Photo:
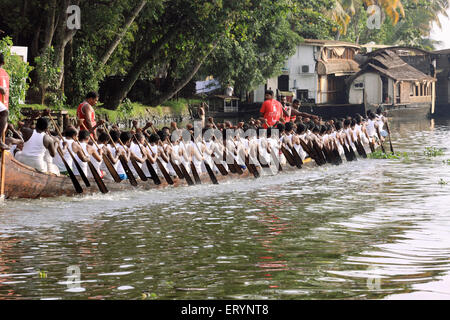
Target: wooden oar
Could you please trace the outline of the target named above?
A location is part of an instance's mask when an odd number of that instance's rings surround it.
[[[386,127],[388,134],[388,135],[390,146],[391,153],[394,154],[394,151],[391,139],[391,135],[388,122],[389,122],[387,117],[386,119]]]
[[[139,177],[142,181],[147,181],[147,178],[145,174],[140,167],[135,159],[131,156],[130,155],[130,160],[135,170]],[[120,138],[118,140],[120,144],[125,151],[127,151],[128,147],[126,147],[123,143]]]
[[[90,160],[88,160],[87,163],[92,174],[97,185],[99,189],[102,193],[108,193],[108,190],[106,186],[100,176],[97,170],[94,166]],[[85,157],[88,157],[88,155],[86,155],[78,139],[75,139],[75,140],[79,145],[82,152]]]
[[[311,140],[312,146],[312,151],[313,149],[316,153],[317,157],[323,166],[324,165],[327,163],[327,162],[322,151],[321,147],[320,147],[315,139],[315,138]]]
[[[303,162],[300,156],[294,146],[290,147],[292,146],[288,145],[290,149],[292,152],[292,154],[296,163],[297,168],[301,169],[303,164]]]
[[[64,155],[59,145],[57,147],[57,151],[65,166],[71,180],[77,193],[83,193],[83,190],[81,186],[69,165],[68,164],[64,157]]]
[[[258,178],[260,176],[255,166],[249,163],[249,160],[245,154],[245,151],[241,150],[244,154],[244,162],[249,172],[253,174],[255,178]],[[242,170],[240,166],[237,163],[235,159],[234,161],[235,163],[235,168],[236,166],[236,165],[240,168],[236,170],[242,172]],[[230,140],[233,144],[236,150],[239,148],[237,146],[233,139],[230,139]],[[232,158],[234,159],[234,157]]]
[[[211,154],[211,157],[214,163],[218,169],[221,174],[225,176],[226,175],[228,175],[228,173],[224,166],[220,163],[220,160],[216,160],[217,158],[216,159],[215,155],[213,151]],[[206,148],[206,144],[202,139],[202,143],[205,145]]]
[[[356,154],[355,153],[352,147],[349,139],[347,134],[345,134],[346,139],[347,141],[349,154],[351,157],[351,161],[357,160]]]
[[[73,154],[70,149],[70,147],[67,148],[67,149],[72,159],[72,160],[76,167],[86,187],[90,187],[91,184],[90,183],[83,170],[82,170],[80,165]],[[60,138],[64,141],[63,137],[59,129],[51,115],[50,116],[50,112],[48,115]]]
[[[383,152],[384,153],[386,154],[385,148],[384,148],[381,135],[380,133],[379,126],[377,126],[376,129],[377,133],[380,143],[381,148]]]
[[[280,149],[285,157],[287,161],[292,167],[296,166],[296,162],[293,157],[291,153],[282,145],[281,145]]]
[[[187,182],[189,186],[194,185],[194,183],[191,178],[184,165],[181,161],[179,166],[173,161],[172,157],[164,152],[169,161],[169,162],[179,178],[180,179],[185,179]],[[153,124],[149,127],[151,127],[155,135],[157,132],[153,125]],[[172,148],[173,148],[173,144],[171,143],[170,138],[167,140]],[[162,142],[158,141],[159,146],[163,146]]]
[[[315,150],[306,143],[303,139],[299,137],[300,144],[302,147],[308,154],[316,163],[316,164],[320,166],[324,164],[322,162]]]
[[[257,154],[258,160],[262,168],[268,168],[270,167],[266,160],[266,159],[263,158],[265,163],[264,165],[261,161],[261,158],[260,147],[258,143],[257,148]]]
[[[205,166],[211,181],[212,181],[213,184],[218,184],[218,181],[213,171],[210,166],[206,160],[203,160],[203,162]],[[198,152],[202,155],[202,153],[200,149],[195,141],[195,138],[192,132],[191,131],[191,136],[193,140],[194,145],[197,147]]]
[[[339,150],[337,144],[336,138],[334,138],[332,142],[332,151],[334,154],[338,164],[342,164],[343,162],[342,158],[339,152]]]
[[[152,164],[148,158],[146,158],[145,162],[151,176],[151,178],[154,182],[157,185],[161,184],[161,181],[158,176]],[[144,156],[144,153],[140,144],[134,133],[133,135],[140,149],[142,155]],[[145,137],[144,138],[145,140]]]
[[[358,139],[356,143],[357,143],[357,146],[359,146],[359,150],[361,151],[360,155],[364,158],[367,158],[367,154],[363,145],[360,137],[358,137]]]
[[[119,159],[131,185],[133,186],[137,186],[138,184],[131,170],[128,165],[128,162],[124,155],[121,153],[119,153],[118,149],[105,125],[103,123],[103,127],[105,131],[108,135],[112,144],[116,151],[116,154],[119,154]]]
[[[157,156],[156,161],[158,166],[160,170],[168,184],[173,185],[174,183],[163,164],[161,162],[159,158]],[[144,141],[150,150],[153,156],[155,156],[155,154],[152,149],[149,143],[145,140]]]
[[[296,160],[297,166],[300,170],[302,168],[303,162],[303,161],[295,148],[294,145],[290,146],[291,145],[287,145],[289,146],[291,150],[295,160]]]
[[[237,171],[233,162],[232,164],[228,163],[227,163],[228,167],[230,172],[234,174],[237,174]],[[223,157],[226,161],[227,157],[227,152],[226,148],[224,148],[223,153]]]
[[[232,153],[227,149],[226,145],[224,145],[224,155],[223,155],[225,160],[228,161],[228,157],[229,158],[233,159],[232,163],[227,163],[231,173],[238,173],[236,174],[242,175],[243,173],[242,169],[237,163]]]
[[[224,176],[228,175],[228,171],[225,168],[222,163],[219,163],[219,161],[221,161],[216,158],[214,152],[213,154],[212,152],[211,157],[213,160],[216,166],[222,175]]]
[[[104,162],[108,170],[116,183],[120,183],[122,180],[121,180],[119,175],[110,160],[107,154],[103,153],[102,154],[103,162]],[[96,141],[91,137],[93,136],[89,135],[90,140],[96,145],[97,149],[101,149],[100,148]]]

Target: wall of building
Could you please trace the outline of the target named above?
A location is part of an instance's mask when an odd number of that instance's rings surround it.
[[[349,94],[349,104],[360,104],[364,103],[364,96],[365,94],[367,104],[378,104],[382,103],[382,84],[381,77],[376,73],[368,72],[357,77],[352,83],[350,87]],[[359,83],[364,82],[364,90],[355,88],[355,83]],[[389,90],[393,90],[392,88]]]
[[[437,75],[436,94],[436,102],[437,108],[450,108],[449,103],[450,105],[450,79],[449,81],[450,73],[450,54],[441,54],[437,56],[437,71],[438,71]],[[436,111],[442,111],[441,109]]]
[[[314,57],[314,46],[306,45],[299,45],[297,48],[296,53],[288,59],[285,66],[289,71],[289,90],[293,92],[296,99],[296,90],[308,90],[308,98],[311,99],[317,100],[317,88],[318,78],[315,70],[316,64]],[[264,102],[264,94],[265,84],[263,84],[254,89],[254,97],[253,102]],[[267,89],[273,90],[275,94],[278,87],[278,77],[274,77],[266,81]],[[305,64],[309,67],[309,73],[303,73],[301,69]]]
[[[296,90],[308,90],[308,98],[311,99],[317,100],[317,88],[318,78],[315,70],[316,66],[316,62],[314,58],[314,46],[304,45],[298,45],[297,48],[296,53],[288,59],[286,66],[289,70],[289,86],[290,90],[296,93]],[[302,66],[308,66],[309,70],[307,73],[302,72]]]

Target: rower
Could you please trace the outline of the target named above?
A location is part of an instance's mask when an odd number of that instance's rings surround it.
[[[202,171],[201,167],[204,159],[203,155],[198,151],[200,150],[196,147],[196,143],[194,140],[192,136],[190,140],[187,144],[187,151],[191,157],[193,163],[199,175]]]
[[[60,147],[63,153],[63,157],[70,168],[72,168],[73,160],[70,155],[68,150],[72,150],[72,143],[74,142],[74,138],[76,138],[78,134],[77,130],[72,126],[68,126],[63,134],[63,140],[59,141]],[[56,155],[53,161],[60,171],[60,174],[64,175],[68,175],[67,169],[64,163],[59,154]]]
[[[212,159],[212,155],[216,147],[211,135],[205,135],[205,133],[208,129],[204,128],[202,131],[202,135],[204,138],[202,142],[202,146],[200,148],[204,156],[205,160],[213,170],[215,174],[220,173],[218,169],[214,163]],[[201,166],[202,170],[203,173],[207,173],[207,170],[205,165],[203,161]]]
[[[47,173],[50,173],[59,176],[60,172],[59,167],[55,164],[54,160],[55,158],[51,156],[48,149],[46,149],[44,156],[44,161],[46,161],[47,165]],[[49,136],[54,140],[55,145],[59,145],[59,141],[57,133],[53,131],[54,132],[51,132]],[[56,156],[60,156],[57,153]]]
[[[103,138],[101,142],[99,138],[98,144],[98,148],[94,145],[87,144],[86,149],[90,157],[90,160],[93,165],[101,178],[104,178],[106,170],[102,170],[103,158],[103,152],[104,152],[103,148],[104,144],[107,140],[108,139]],[[95,178],[94,177],[89,169],[89,171],[87,177],[91,178]],[[106,134],[103,131],[102,134]]]
[[[158,141],[160,141],[160,136],[154,133],[149,136],[148,142],[149,140],[149,146],[151,150],[150,154],[152,154],[155,158],[155,163],[152,163],[154,170],[157,172],[158,176],[163,177],[163,175],[156,162],[157,158],[161,159],[161,153],[159,149],[158,148]],[[164,167],[164,163],[162,160],[161,162]]]
[[[128,179],[127,174],[126,174],[121,162],[119,160],[117,163],[113,162],[122,154],[124,157],[126,161],[128,161],[130,157],[130,155],[129,151],[125,151],[125,149],[119,144],[120,132],[116,130],[112,129],[110,133],[111,138],[116,148],[111,149],[113,158],[111,159],[113,163],[115,163],[115,167],[118,174],[121,180],[125,180]]]
[[[162,144],[158,146],[161,155],[161,159],[165,161],[163,163],[166,170],[172,177],[176,177],[177,176],[176,172],[171,163],[170,155],[172,152],[172,147],[170,143],[169,144],[170,134],[170,130],[168,127],[164,127],[157,133],[160,137]]]
[[[113,157],[112,152],[112,148],[111,144],[108,144],[109,138],[109,137],[108,133],[103,131],[103,132],[99,133],[97,142],[98,146],[102,149],[102,153],[106,155],[115,169],[117,170],[117,163],[119,162],[119,158],[117,157]],[[110,173],[104,161],[102,161],[100,165],[100,170],[103,175],[102,178],[105,180],[113,180],[113,178]]]
[[[382,142],[384,141],[384,137],[387,137],[388,135],[387,131],[384,130],[384,125],[386,121],[386,119],[382,112],[382,110],[380,106],[376,111],[376,121],[379,129]]]
[[[131,158],[133,158],[137,163],[140,168],[143,169],[145,161],[147,158],[145,153],[144,155],[141,151],[142,145],[140,148],[139,141],[142,141],[143,137],[144,136],[140,133],[136,133],[135,135],[136,139],[131,135],[132,134],[128,132],[124,134],[124,138],[128,139],[127,143],[124,143],[126,142],[122,140],[122,134],[121,137],[122,143],[123,143],[127,146],[130,151],[130,155],[131,157],[129,163],[128,163],[131,170],[134,175],[138,175],[134,167],[131,162]]]
[[[293,136],[292,140],[293,146],[303,161],[308,155],[301,145],[300,140],[301,138],[304,142],[306,138],[306,128],[304,124],[298,124],[296,134]]]
[[[24,144],[23,138],[20,132],[16,131],[14,127],[11,123],[8,123],[8,125],[7,129],[12,132],[13,136],[6,136],[5,139],[5,144],[7,144],[10,149],[8,150],[12,153],[11,154],[15,155],[15,153],[23,148],[23,142]]]
[[[80,143],[75,142],[71,145],[75,160],[77,161],[79,165],[85,176],[89,175],[88,174],[88,161],[90,161],[90,157],[88,154],[87,147],[89,139],[89,131],[85,130],[80,130],[78,134],[78,142]],[[74,175],[81,175],[76,165],[72,164],[72,168]]]
[[[36,123],[36,129],[26,128],[28,127],[22,127],[22,132],[24,141],[24,145],[22,151],[16,153],[15,157],[19,161],[41,172],[47,172],[47,164],[44,159],[45,151],[48,149],[52,157],[54,157],[56,153],[55,141],[49,135],[45,134],[49,124],[45,118],[39,118]]]
[[[374,144],[375,146],[377,140],[376,133],[376,127],[378,126],[376,123],[376,117],[374,113],[373,112],[369,112],[368,117],[369,118],[366,125],[367,133],[371,147],[372,148],[374,148]],[[374,151],[373,149],[372,152]]]

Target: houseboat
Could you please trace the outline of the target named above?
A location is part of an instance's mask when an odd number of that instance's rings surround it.
[[[417,69],[405,61],[394,51],[398,48],[394,50],[388,49],[381,49],[373,52],[364,57],[359,72],[347,79],[347,90],[350,104],[364,104],[366,110],[374,110],[380,107],[387,112],[390,117],[409,117],[426,116],[434,113],[435,92],[436,78]]]

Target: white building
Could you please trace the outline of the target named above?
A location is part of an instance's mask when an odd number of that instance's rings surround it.
[[[19,55],[17,56],[21,57],[24,62],[27,62],[28,47],[18,46],[12,46],[11,49],[11,53],[14,54]]]
[[[335,103],[345,103],[345,79],[359,71],[358,63],[353,60],[354,56],[359,52],[360,47],[352,43],[328,40],[306,40],[297,46],[296,53],[292,56],[287,61],[282,75],[268,79],[266,84],[260,85],[254,92],[254,102],[264,102],[264,92],[267,88],[273,90],[276,95],[286,95],[289,100],[296,98],[303,101],[313,102],[318,104]]]

